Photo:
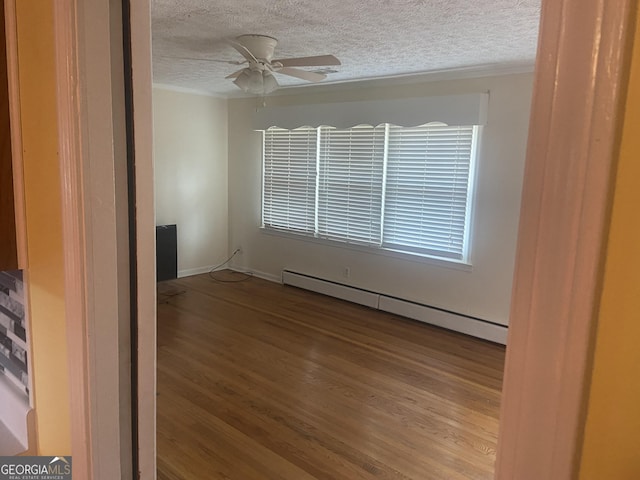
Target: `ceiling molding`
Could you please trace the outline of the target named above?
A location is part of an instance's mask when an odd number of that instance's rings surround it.
[[[418,84],[431,82],[459,80],[528,73],[533,73],[535,65],[531,63],[512,65],[503,65],[495,64],[433,71],[416,74],[404,74],[381,77],[338,81],[325,81],[320,84],[304,84],[285,87],[281,87],[274,95],[298,94],[302,88],[310,92],[319,93],[339,87],[346,88],[381,87]]]
[[[267,97],[334,92],[340,90],[348,90],[366,88],[404,86],[432,82],[461,80],[499,76],[525,74],[534,72],[534,62],[516,65],[490,65],[434,71],[417,74],[397,75],[378,78],[361,79],[342,81],[325,81],[320,84],[308,84],[282,87]],[[238,91],[225,96],[230,99],[243,98],[253,98],[257,96]]]
[[[227,98],[226,96],[205,91],[197,89],[183,87],[154,82],[152,85],[154,89],[156,89],[188,94],[204,96],[223,99]]]

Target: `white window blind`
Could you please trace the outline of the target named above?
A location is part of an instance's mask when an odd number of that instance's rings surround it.
[[[264,132],[263,193],[263,225],[269,227],[303,233],[314,234],[315,227],[317,146],[317,130],[308,126],[293,130],[270,128]]]
[[[431,124],[412,128],[391,126],[389,130],[384,223],[384,247],[411,251],[459,259],[463,259],[468,223],[468,201],[472,155],[474,144],[474,126],[451,126]]]
[[[320,127],[318,197],[318,237],[376,246],[381,245],[381,222],[385,137],[385,126],[358,126],[347,129],[338,129],[331,127]]]
[[[444,124],[429,124],[416,127],[402,127],[384,124],[376,127],[362,125],[344,129],[332,127],[306,127],[293,130],[270,128],[264,132],[263,226],[326,239],[463,261],[468,259],[472,183],[478,126],[448,126]]]

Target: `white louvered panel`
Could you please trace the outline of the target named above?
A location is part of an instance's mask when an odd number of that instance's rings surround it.
[[[304,127],[294,130],[272,128],[264,132],[263,198],[263,225],[273,228],[313,234],[315,226],[315,205],[317,136],[316,129]]]
[[[291,231],[333,240],[467,261],[471,179],[478,127],[431,124],[410,128],[393,126],[386,124],[377,127],[359,126],[346,129],[327,127],[288,130],[273,128],[265,132],[265,162],[263,200],[263,220],[266,227]]]
[[[384,225],[384,247],[408,250],[462,259],[464,252],[465,230],[467,223],[467,208],[473,144],[474,126],[462,126],[426,125],[412,128],[391,126],[389,130]]]
[[[320,127],[318,201],[318,236],[325,238],[369,245],[381,245],[381,220],[385,127],[358,126],[347,129],[338,129],[327,127]]]

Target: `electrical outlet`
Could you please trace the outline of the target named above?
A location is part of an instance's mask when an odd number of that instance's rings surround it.
[[[343,275],[345,278],[349,278],[350,276],[350,267],[343,267]]]
[[[242,249],[239,245],[238,248],[237,246],[234,252],[234,254],[242,254]]]

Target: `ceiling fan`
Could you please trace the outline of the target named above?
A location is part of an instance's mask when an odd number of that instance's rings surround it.
[[[286,75],[312,82],[318,82],[326,78],[325,74],[299,69],[294,67],[317,66],[326,66],[341,65],[340,61],[333,55],[325,55],[295,58],[273,59],[274,51],[278,41],[271,36],[250,34],[236,37],[235,41],[229,42],[246,60],[239,65],[248,62],[248,66],[229,75],[225,78],[234,79],[233,83],[245,92],[260,95],[266,95],[277,89],[279,85],[273,73]]]

